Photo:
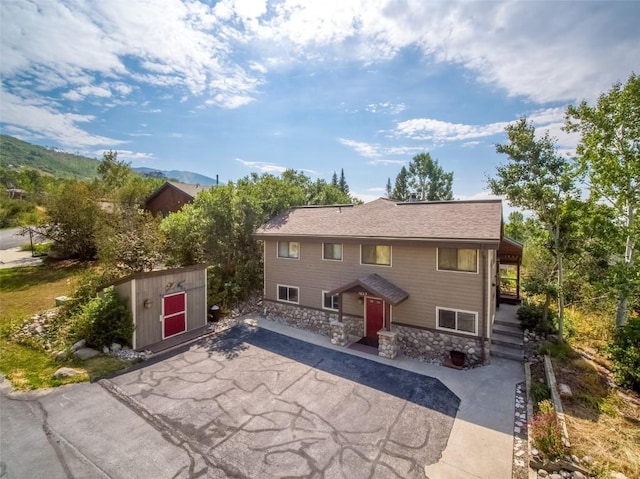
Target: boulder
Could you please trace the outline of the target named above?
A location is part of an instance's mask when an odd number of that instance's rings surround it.
[[[55,354],[55,360],[58,361],[63,361],[67,359],[68,359],[68,353],[65,351],[60,351],[56,353]]]
[[[573,396],[572,390],[571,389],[569,385],[562,383],[561,382],[558,386],[559,388],[559,392],[561,397],[565,398],[569,398]],[[574,460],[574,462],[578,462],[576,461]]]
[[[74,344],[71,348],[71,352],[74,352],[82,348],[86,345],[86,340],[82,339]]]
[[[110,348],[112,352],[113,351],[118,351],[122,349],[122,345],[121,345],[117,343],[112,343]]]
[[[100,352],[94,349],[90,348],[80,348],[74,352],[74,354],[77,358],[81,360],[85,360],[96,356],[100,354]]]
[[[62,367],[55,371],[53,375],[53,378],[58,379],[67,378],[76,376],[84,374],[84,372],[79,370],[67,367]]]

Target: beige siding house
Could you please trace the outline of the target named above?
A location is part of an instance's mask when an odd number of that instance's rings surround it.
[[[362,343],[378,347],[380,356],[394,357],[400,349],[407,355],[429,359],[443,359],[452,349],[465,353],[468,364],[488,362],[491,330],[497,299],[497,252],[502,236],[502,201],[455,201],[398,203],[382,198],[363,205],[294,208],[264,224],[255,234],[264,244],[264,312],[269,317],[331,336],[333,343],[344,345],[359,338]]]

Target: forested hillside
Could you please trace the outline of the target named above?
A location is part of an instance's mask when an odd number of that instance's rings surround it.
[[[0,135],[0,166],[28,167],[38,170],[43,173],[62,178],[90,179],[97,176],[98,160],[32,144],[7,135]]]

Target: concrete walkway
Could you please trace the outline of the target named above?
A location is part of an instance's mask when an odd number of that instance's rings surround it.
[[[42,263],[42,257],[32,257],[32,253],[29,251],[21,251],[20,247],[0,250],[0,268],[9,268],[23,266],[37,265]]]
[[[327,348],[343,352],[438,379],[460,398],[460,406],[446,447],[439,462],[425,468],[426,477],[430,479],[467,479],[474,478],[497,479],[512,477],[513,457],[515,395],[516,385],[524,380],[524,371],[521,363],[501,358],[492,358],[489,366],[466,370],[457,370],[401,356],[391,360],[354,350],[333,345],[327,337],[256,317],[245,317],[245,322]]]

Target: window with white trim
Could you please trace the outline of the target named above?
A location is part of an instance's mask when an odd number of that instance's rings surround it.
[[[453,271],[478,273],[478,255],[477,249],[457,248],[438,248],[438,253],[437,270]]]
[[[341,261],[343,258],[343,245],[340,243],[323,243],[323,260],[334,260]]]
[[[282,241],[278,241],[278,257],[282,258],[299,259],[299,242]]]
[[[299,302],[299,288],[297,287],[282,285],[277,285],[278,300],[298,304]]]
[[[477,312],[441,308],[437,307],[437,329],[441,329],[454,331],[467,334],[477,334]]]
[[[340,298],[338,294],[333,295],[329,295],[327,291],[323,291],[323,309],[326,309],[335,311],[339,311],[339,300]]]
[[[386,266],[391,266],[391,245],[363,245],[361,247],[361,264],[377,265]]]

